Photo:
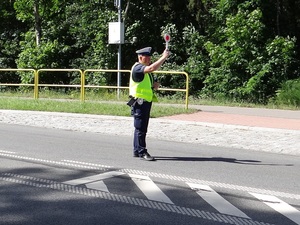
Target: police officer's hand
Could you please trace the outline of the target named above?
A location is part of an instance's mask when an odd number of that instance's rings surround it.
[[[153,84],[153,88],[154,90],[158,90],[158,89],[160,85],[160,83],[158,82],[154,82]]]
[[[170,51],[167,49],[165,49],[163,53],[163,56],[165,59],[168,58],[169,54],[170,56]]]

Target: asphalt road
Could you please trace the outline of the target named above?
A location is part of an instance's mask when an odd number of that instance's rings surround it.
[[[0,224],[139,224],[249,224],[264,225],[268,224],[289,225],[300,224],[300,182],[299,178],[300,164],[299,156],[283,155],[271,153],[179,142],[148,139],[149,152],[158,159],[154,162],[148,162],[132,157],[131,144],[131,137],[127,136],[71,131],[6,124],[0,124],[0,166],[1,170],[0,179]]]

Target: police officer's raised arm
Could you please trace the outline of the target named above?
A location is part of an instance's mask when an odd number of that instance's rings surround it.
[[[165,61],[168,57],[170,53],[169,54],[169,50],[165,49],[161,57],[156,61],[150,65],[145,67],[144,72],[145,73],[150,73],[160,68],[160,67]]]

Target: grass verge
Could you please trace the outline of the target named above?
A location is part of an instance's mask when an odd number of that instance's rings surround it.
[[[81,102],[78,100],[57,100],[39,99],[37,100],[24,98],[4,97],[0,97],[0,109],[21,110],[43,111],[54,112],[78,113],[89,114],[105,115],[122,116],[130,116],[130,107],[126,105],[126,101],[122,102],[118,102],[114,101],[110,102],[103,102],[91,101]],[[191,109],[185,110],[184,105],[179,106],[163,105],[154,103],[152,107],[151,116],[153,118],[185,113],[193,113],[197,111],[196,109]]]

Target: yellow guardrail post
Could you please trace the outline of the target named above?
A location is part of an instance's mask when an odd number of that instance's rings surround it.
[[[159,88],[159,90],[172,91],[178,91],[185,92],[186,97],[185,98],[185,108],[187,111],[188,107],[188,103],[189,87],[189,77],[187,73],[186,72],[170,71],[156,71],[152,73],[159,74],[178,74],[185,75],[186,79],[186,85],[185,89],[177,89],[163,88]]]
[[[81,91],[80,98],[81,102],[84,102],[85,100],[85,71],[83,71],[81,75]]]
[[[38,88],[39,80],[38,73],[35,69],[34,76],[34,99],[38,99],[39,97]]]
[[[185,72],[182,73],[186,76],[186,98],[185,105],[186,105],[185,109],[187,110],[188,109],[188,105],[189,101],[188,103],[189,91],[189,75]]]

